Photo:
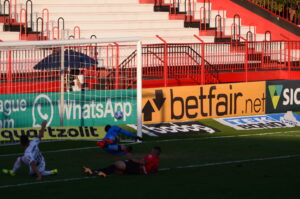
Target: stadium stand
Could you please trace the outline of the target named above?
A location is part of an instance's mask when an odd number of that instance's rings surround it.
[[[19,39],[26,40],[36,39],[40,40],[49,39],[66,39],[107,37],[136,36],[142,36],[144,43],[151,43],[160,41],[154,36],[158,35],[168,42],[193,42],[197,41],[191,36],[195,34],[199,35],[204,42],[228,42],[238,40],[237,34],[251,41],[259,41],[275,39],[284,39],[276,33],[279,32],[289,38],[296,36],[291,34],[283,28],[278,27],[271,23],[255,23],[257,20],[266,22],[266,20],[251,13],[247,10],[229,0],[222,1],[204,0],[180,0],[176,1],[170,0],[126,0],[102,1],[88,0],[83,2],[78,0],[70,1],[71,2],[55,0],[51,1],[41,0],[37,1],[27,0],[10,0],[12,1],[5,0],[1,5],[2,22],[7,20],[10,26],[4,23],[4,30],[11,31],[21,30]],[[27,28],[12,27],[12,24],[26,26]],[[29,33],[41,34],[39,37],[29,36]],[[17,39],[14,34],[9,40]],[[2,40],[7,40],[4,35]]]
[[[236,0],[184,0],[178,1],[164,0],[88,0],[84,1],[78,0],[61,1],[57,0],[20,1],[14,0],[6,0],[2,3],[1,11],[2,15],[0,19],[5,29],[12,32],[1,32],[0,39],[4,41],[37,39],[38,40],[46,40],[113,37],[136,36],[141,36],[143,43],[143,67],[144,87],[204,84],[229,82],[254,81],[276,79],[295,79],[299,78],[300,52],[299,36],[269,21],[234,2]],[[112,57],[119,54],[118,44],[111,44],[106,51],[110,56],[100,60],[95,72],[85,74],[112,76],[112,70],[107,70],[108,57]],[[129,63],[135,62],[136,56],[135,51],[117,58],[117,63],[112,62],[114,68],[120,68],[120,73],[125,73]],[[56,78],[55,72],[48,72],[41,75]],[[41,76],[31,69],[26,69],[27,72],[32,72],[39,77]],[[7,78],[4,69],[2,74],[3,79]],[[19,38],[14,31],[19,31]],[[17,24],[15,28],[6,24],[11,25]],[[34,65],[38,60],[29,63]],[[25,68],[33,67],[29,65]]]
[[[47,33],[50,39],[57,39],[57,33],[59,28],[60,35],[59,39],[90,38],[93,34],[96,37],[109,37],[132,36],[142,36],[150,43],[149,39],[157,41],[155,37],[156,34],[170,38],[170,41],[181,41],[181,42],[194,40],[192,36],[193,34],[197,34],[197,30],[187,29],[183,29],[183,21],[168,21],[168,13],[153,13],[153,6],[149,5],[140,5],[137,0],[113,1],[97,1],[89,0],[84,2],[76,0],[71,3],[56,0],[52,1],[42,1],[32,1],[33,5],[33,14],[35,18],[42,17],[41,11],[46,8],[49,12],[49,24],[45,24],[44,27],[49,27],[49,32]],[[19,10],[19,7],[24,7],[27,1],[20,1],[16,10]],[[207,42],[212,42],[214,37],[208,36],[203,38]],[[59,27],[57,19],[61,17],[65,20],[62,21],[63,26]],[[34,27],[37,22],[33,22]],[[43,23],[47,23],[45,19]]]

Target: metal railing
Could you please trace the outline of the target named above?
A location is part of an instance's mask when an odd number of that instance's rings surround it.
[[[246,77],[241,81],[250,81],[248,74],[252,72],[262,72],[264,80],[269,80],[273,79],[276,72],[284,71],[290,74],[295,71],[300,71],[300,41],[264,41],[260,42],[252,41],[237,35],[242,40],[233,42],[223,43],[168,43],[161,38],[164,43],[148,44],[143,45],[142,50],[142,63],[143,79],[150,82],[155,81],[160,81],[162,86],[170,86],[170,82],[174,82],[184,80],[187,85],[220,83],[220,75],[225,73],[230,74],[242,74]],[[1,88],[17,89],[13,92],[37,92],[41,90],[44,92],[55,92],[54,84],[57,85],[59,80],[56,80],[60,75],[59,71],[53,70],[42,71],[34,70],[33,65],[37,64],[41,58],[53,52],[49,49],[41,50],[2,50],[0,54],[0,80]],[[93,75],[88,77],[101,80],[101,87],[94,88],[92,84],[91,89],[123,89],[135,87],[135,81],[130,75],[135,74],[136,68],[135,68],[137,56],[135,50],[128,50],[125,55],[122,49],[131,49],[116,43],[112,43],[105,46],[91,45],[78,48],[74,45],[71,49],[88,55],[93,58],[98,60],[98,65],[93,69],[87,69]],[[16,86],[25,81],[30,86],[30,90],[18,90],[19,86]],[[230,78],[224,80],[224,77],[221,82],[232,82]],[[272,71],[272,73],[265,73],[268,71]]]
[[[274,0],[246,0],[249,2],[254,4],[255,5],[260,7],[278,17],[296,25],[300,25],[300,2],[295,0],[278,1]]]

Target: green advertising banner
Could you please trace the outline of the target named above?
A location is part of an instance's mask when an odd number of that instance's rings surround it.
[[[109,124],[113,125],[128,124],[136,124],[136,89],[131,89],[129,90],[96,90],[86,91],[64,92],[63,116],[64,114],[63,120],[64,126],[99,126]],[[48,126],[60,126],[61,104],[60,102],[61,96],[59,92],[50,92],[48,93],[35,93],[11,94],[1,95],[0,102],[0,128],[38,127],[44,119],[48,121]],[[115,119],[114,115],[116,111],[122,111],[123,116],[120,120]]]

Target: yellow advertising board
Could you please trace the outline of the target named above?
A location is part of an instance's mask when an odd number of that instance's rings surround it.
[[[94,139],[101,139],[105,136],[106,132],[105,133],[104,128],[103,126],[101,127],[47,127],[43,139],[48,140],[70,139],[87,139],[85,140]],[[10,128],[6,129],[0,129],[0,141],[18,141],[20,136],[24,134],[29,136],[29,138],[33,138],[38,137],[39,131],[40,128]]]
[[[265,109],[266,97],[265,90],[266,82],[251,82],[249,83],[243,83],[221,84],[197,86],[171,87],[161,88],[143,89],[143,122],[146,123],[170,122],[222,117],[236,116],[265,114]]]

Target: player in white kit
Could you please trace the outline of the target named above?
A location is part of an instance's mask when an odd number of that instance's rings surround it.
[[[29,141],[28,136],[24,135],[20,136],[20,141],[21,145],[25,148],[25,151],[23,156],[17,158],[15,162],[12,170],[4,169],[2,171],[3,173],[8,174],[12,176],[16,175],[16,171],[24,164],[28,166],[29,166],[29,174],[31,175],[35,175],[37,180],[41,180],[43,175],[44,176],[56,174],[58,173],[57,169],[51,170],[45,170],[46,165],[45,160],[43,156],[40,151],[38,146],[41,141],[42,137],[44,136],[44,132],[46,127],[47,121],[43,121],[41,129],[39,133],[39,137],[31,141]]]

